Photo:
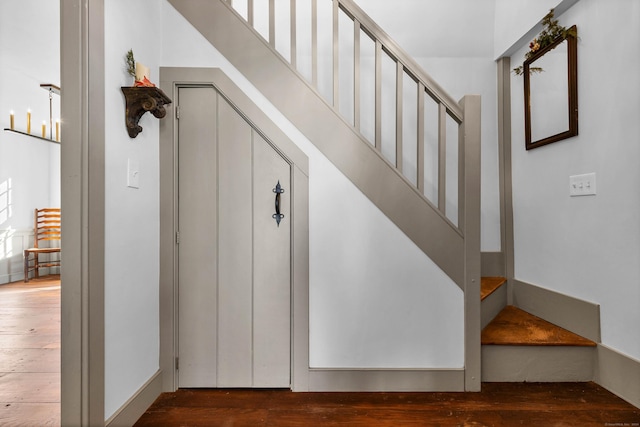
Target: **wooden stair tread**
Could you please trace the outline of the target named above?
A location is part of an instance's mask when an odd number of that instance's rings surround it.
[[[481,301],[488,297],[490,295],[506,282],[506,278],[502,277],[481,277],[481,288],[480,293],[481,297]]]
[[[513,306],[506,306],[498,315],[482,332],[481,341],[482,345],[543,346],[579,346],[596,347],[596,343]]]

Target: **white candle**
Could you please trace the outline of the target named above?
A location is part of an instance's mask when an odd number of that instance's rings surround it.
[[[135,79],[138,81],[143,81],[145,77],[150,80],[150,69],[144,65],[138,62],[136,62],[136,75]]]
[[[13,130],[14,130],[14,112],[12,109],[10,112],[10,129]]]

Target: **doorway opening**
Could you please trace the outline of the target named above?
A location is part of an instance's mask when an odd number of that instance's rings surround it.
[[[34,209],[61,207],[61,181],[60,176],[61,148],[60,71],[60,2],[0,2],[0,64],[0,109],[3,113],[0,119],[0,390],[0,404],[3,409],[0,424],[60,425],[61,413],[61,312],[60,267],[43,268],[39,270],[40,278],[35,278],[32,270],[28,284],[24,282],[23,250],[34,246]],[[48,255],[41,255],[41,261],[45,261]]]

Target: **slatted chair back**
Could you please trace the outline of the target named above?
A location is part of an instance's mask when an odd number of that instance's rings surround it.
[[[46,241],[61,241],[61,219],[60,208],[44,208],[42,209],[35,209],[34,241],[34,247],[37,248],[41,247],[39,242]],[[50,244],[45,247],[51,246]]]

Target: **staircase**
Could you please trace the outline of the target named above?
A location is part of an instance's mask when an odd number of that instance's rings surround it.
[[[597,343],[544,320],[512,305],[507,305],[507,288],[505,279],[497,277],[483,277],[481,286],[482,312],[482,382],[576,382],[593,380],[593,376]]]
[[[407,54],[351,0],[260,0],[167,0],[182,15],[294,125],[378,208],[465,292],[465,346],[464,389],[480,390],[480,331],[478,324],[480,309],[480,96],[468,95],[457,103]],[[279,11],[276,20],[276,5],[288,5],[283,18]]]
[[[171,4],[393,222],[465,292],[465,357],[464,390],[480,390],[480,381],[583,381],[591,379],[595,343],[568,337],[553,326],[507,305],[507,287],[503,278],[483,278],[481,298],[480,273],[480,101],[478,96],[466,96],[457,103],[407,54],[351,0],[279,1],[279,5],[288,4],[288,19],[276,18],[276,0],[168,0]],[[530,331],[533,324],[537,333],[550,330],[543,340],[518,340],[514,331]],[[323,38],[318,27],[328,27],[329,38]],[[484,329],[481,352],[481,329]],[[303,57],[302,51],[312,53]]]

